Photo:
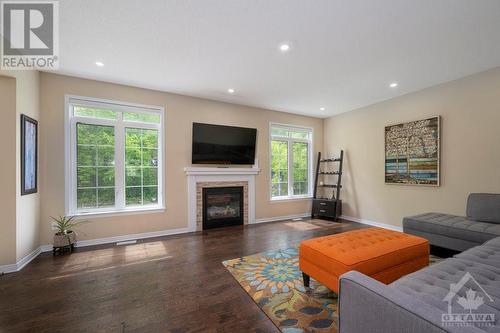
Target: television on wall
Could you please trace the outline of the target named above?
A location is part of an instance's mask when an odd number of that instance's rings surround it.
[[[254,164],[255,158],[255,152],[257,129],[249,128],[217,125],[200,123],[193,123],[192,152],[192,164],[221,164],[226,165],[230,164],[237,165],[250,165]]]

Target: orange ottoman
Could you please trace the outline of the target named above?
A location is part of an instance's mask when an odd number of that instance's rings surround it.
[[[360,272],[386,284],[390,283],[405,275],[423,268],[429,264],[429,245],[428,240],[403,233],[380,228],[370,228],[346,232],[339,234],[316,238],[301,242],[299,250],[299,265],[302,272],[305,286],[309,286],[309,277],[312,277],[338,294],[339,277],[346,272],[353,270]]]

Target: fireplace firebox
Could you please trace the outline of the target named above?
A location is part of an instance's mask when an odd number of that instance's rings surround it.
[[[203,201],[202,205],[203,221],[203,229],[209,229],[228,226],[242,225],[244,220],[244,201],[243,189],[242,185],[237,187],[209,187],[203,188]]]

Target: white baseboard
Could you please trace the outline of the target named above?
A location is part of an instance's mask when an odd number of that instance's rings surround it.
[[[181,234],[189,232],[189,228],[180,228],[176,229],[171,229],[159,231],[142,233],[125,235],[110,237],[89,240],[85,240],[77,241],[76,247],[82,247],[113,243],[128,241],[150,238],[172,235]]]
[[[6,265],[1,265],[0,268],[0,273],[8,273],[17,272],[18,270],[17,264],[10,264]]]
[[[19,261],[16,263],[17,269],[17,271],[21,270],[23,268],[30,262],[38,256],[41,252],[41,247],[39,247],[27,255]]]
[[[343,215],[339,218],[368,225],[387,229],[401,232],[403,231],[402,227],[387,224],[368,220],[349,216]]]
[[[19,271],[23,268],[30,262],[38,256],[42,251],[41,247],[39,247],[33,251],[15,263],[16,264],[2,265],[0,267],[0,272],[3,273],[10,273]]]
[[[51,252],[53,249],[53,245],[51,244],[40,245],[41,250],[42,254],[44,252]]]
[[[271,222],[287,220],[295,219],[299,218],[310,217],[311,215],[311,213],[304,213],[300,214],[291,215],[283,216],[279,216],[267,218],[263,218],[255,219],[254,222],[253,222],[249,224],[254,224]]]

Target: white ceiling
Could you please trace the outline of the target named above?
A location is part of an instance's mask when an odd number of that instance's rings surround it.
[[[500,0],[208,0],[105,0],[60,0],[60,73],[254,106],[295,113],[324,117],[351,110],[400,95],[495,67],[500,66]],[[284,40],[291,44],[291,51],[282,55],[278,47]],[[393,90],[387,86],[395,80],[400,86]],[[227,93],[228,87],[237,90],[233,96]],[[106,66],[97,68],[95,61],[102,61]]]

